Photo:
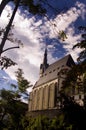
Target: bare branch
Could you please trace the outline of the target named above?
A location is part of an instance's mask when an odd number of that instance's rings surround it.
[[[15,47],[11,47],[4,50],[2,51],[4,52],[12,49],[19,48],[21,47],[17,46]]]
[[[20,1],[21,0],[17,0],[16,4],[11,17],[9,22],[7,26],[6,27],[6,31],[4,33],[0,46],[0,57],[3,52],[3,49],[6,41],[7,39],[7,37],[11,28],[15,15],[19,5]]]

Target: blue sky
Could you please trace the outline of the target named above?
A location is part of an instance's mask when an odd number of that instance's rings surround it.
[[[19,49],[11,50],[3,54],[11,58],[17,62],[18,64],[17,66],[9,68],[6,71],[10,76],[13,79],[15,79],[15,75],[14,72],[19,68],[23,69],[26,78],[34,84],[39,77],[39,67],[42,62],[43,58],[44,50],[47,43],[48,53],[48,63],[52,63],[62,57],[70,53],[74,60],[76,61],[78,54],[80,51],[80,49],[72,50],[73,45],[75,45],[81,38],[80,31],[79,33],[78,26],[85,25],[86,25],[86,0],[57,0],[59,1],[53,0],[46,0],[49,2],[50,6],[45,6],[45,4],[43,5],[47,10],[47,17],[42,17],[38,15],[35,16],[25,10],[24,11],[21,9],[17,11],[15,18],[13,23],[14,25],[13,33],[15,34],[14,37],[20,39],[24,45],[24,46]],[[9,18],[7,17],[9,13],[11,17],[11,13],[14,6],[12,3],[9,3],[4,10],[0,19],[0,27],[5,27],[8,22]],[[62,30],[66,31],[67,37],[68,38],[64,41],[58,39],[58,32]],[[12,45],[11,43],[7,41],[6,44],[5,48]],[[39,2],[39,0],[35,0],[35,4]],[[17,44],[12,44],[15,45]]]

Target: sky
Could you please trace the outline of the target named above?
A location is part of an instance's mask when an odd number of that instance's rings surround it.
[[[22,41],[23,45],[18,49],[10,50],[4,53],[3,54],[15,61],[17,65],[12,67],[12,66],[5,70],[8,75],[14,80],[16,79],[15,75],[15,71],[19,68],[23,70],[25,78],[27,79],[33,84],[38,80],[39,76],[39,72],[40,64],[42,63],[43,59],[44,51],[47,44],[48,54],[48,63],[50,64],[59,59],[67,55],[67,54],[71,54],[71,55],[76,63],[78,55],[80,51],[79,47],[74,50],[72,50],[72,48],[76,43],[80,41],[81,37],[78,27],[82,25],[86,26],[86,0],[58,0],[56,3],[56,0],[47,0],[45,1],[49,1],[49,5],[44,4],[43,6],[47,9],[47,13],[46,16],[42,16],[36,15],[35,16],[26,10],[21,9],[23,8],[19,8],[16,14],[15,18],[13,22],[14,27],[12,31],[14,33],[13,37],[18,39]],[[0,26],[1,28],[5,28],[10,18],[12,11],[14,7],[13,3],[9,3],[5,8],[0,18]],[[67,37],[68,38],[63,41],[62,40],[58,38],[58,32],[62,30],[66,32]],[[18,45],[16,44],[18,43],[12,43],[8,41],[6,41],[5,48]],[[39,0],[35,0],[35,4],[39,2]],[[2,0],[0,0],[1,3]]]

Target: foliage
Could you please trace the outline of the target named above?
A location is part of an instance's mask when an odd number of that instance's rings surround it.
[[[33,86],[29,84],[31,83],[28,81],[22,76],[23,72],[21,69],[18,69],[18,71],[16,73],[17,78],[18,82],[18,86],[14,84],[12,84],[12,88],[14,88],[10,90],[6,90],[4,89],[0,90],[0,130],[5,130],[3,129],[12,130],[12,129],[19,130],[25,130],[23,129],[24,127],[27,123],[25,120],[26,120],[25,117],[28,107],[29,106],[25,103],[21,101],[22,96],[24,96],[24,97],[26,96],[28,100],[28,96],[29,96],[26,90],[27,88]],[[24,125],[23,123],[24,121]],[[25,93],[25,96],[24,95]]]
[[[63,121],[64,127],[64,129],[67,124],[69,125],[65,128],[69,130],[71,129],[72,130],[79,130],[86,129],[86,34],[82,34],[82,38],[81,41],[74,46],[73,49],[77,47],[82,49],[79,56],[77,60],[79,61],[78,64],[75,65],[71,67],[71,70],[67,71],[64,73],[64,70],[62,70],[60,74],[60,78],[64,78],[64,74],[66,73],[67,75],[65,78],[64,82],[63,83],[62,90],[60,92],[60,99],[62,102],[62,107],[61,109],[63,114],[63,118],[60,120]],[[79,91],[78,94],[83,93],[84,97],[84,106],[81,106],[75,102],[74,98],[72,98],[72,95],[76,94],[75,90]],[[83,32],[86,31],[86,27],[81,27],[83,26],[79,27],[79,29],[83,31]]]
[[[66,41],[64,40],[68,38],[67,37],[66,33],[62,30],[63,31],[59,31],[58,35],[60,36],[58,38],[62,40],[62,41]]]
[[[84,81],[86,70],[85,71],[86,66],[86,62],[82,62],[84,63],[80,63],[73,66],[69,72],[67,72],[67,75],[64,81],[63,88],[62,86],[63,89],[61,90],[66,92],[66,90],[68,90],[68,87],[70,92],[70,88],[72,90],[78,87],[79,88],[81,88],[81,92],[83,89],[84,91],[83,86]]]
[[[46,13],[46,10],[41,6],[41,2],[40,1],[36,4],[35,5],[34,0],[26,1],[28,0],[21,0],[19,6],[27,6],[29,8],[29,12],[31,12],[33,14],[39,14],[37,13],[42,14]],[[17,0],[4,0],[1,2],[0,9],[0,16],[2,12],[7,4],[12,1],[16,4],[17,2]]]
[[[45,116],[38,116],[36,117],[31,117],[27,120],[29,120],[29,123],[25,130],[51,130],[51,126],[52,126],[52,130],[55,130],[54,128],[56,127],[54,125],[53,127],[54,121],[53,120],[55,119],[52,119],[52,120]]]
[[[36,5],[34,1],[35,0],[26,1],[28,0],[21,0],[20,5],[23,6],[21,5],[25,6],[24,5],[28,7],[29,8],[29,12],[35,15],[37,14],[41,14],[42,15],[46,13],[46,10],[42,7],[41,2],[40,0]]]
[[[83,108],[85,107],[78,105],[80,104],[78,104],[73,100],[72,99],[70,96],[66,96],[65,94],[61,94],[61,95],[64,100],[63,105],[62,112],[64,116],[64,121],[65,125],[67,125],[71,126],[71,130],[81,130],[86,128],[86,109]]]
[[[16,12],[19,6],[19,5],[23,5],[24,7],[24,5],[29,6],[29,11],[33,13],[34,14],[36,14],[40,12],[40,13],[44,13],[44,11],[41,7],[41,5],[35,5],[33,0],[27,2],[26,0],[21,0],[23,1],[19,0],[17,1],[15,0],[3,0],[0,5],[0,16],[1,14],[4,9],[4,7],[9,3],[7,2],[14,1],[15,5],[15,8],[14,9],[11,17],[8,24],[7,25],[5,29],[0,29],[0,36],[2,36],[2,40],[0,46],[0,64],[3,69],[6,68],[7,68],[12,65],[16,65],[14,61],[13,61],[9,58],[5,57],[4,59],[5,63],[3,63],[3,57],[1,57],[2,53],[11,49],[18,48],[19,48],[19,45],[21,44],[22,44],[20,40],[14,39],[13,39],[12,35],[13,37],[13,33],[11,32],[12,30],[12,23],[14,19]],[[6,40],[10,40],[12,42],[18,42],[19,44],[18,46],[14,47],[11,47],[4,50],[4,48]],[[10,65],[8,64],[11,63]]]
[[[76,60],[81,61],[86,60],[86,32],[85,34],[86,30],[86,27],[84,26],[85,27],[81,26],[78,28],[82,31],[82,35],[80,36],[82,36],[82,40],[80,42],[73,46],[73,49],[77,47],[77,48],[81,48],[82,50],[79,55],[78,59]]]
[[[48,3],[48,1],[42,0],[36,2],[33,0],[28,0],[30,1],[26,0],[2,0],[0,6],[0,17],[6,5],[10,2],[14,2],[15,6],[14,11],[13,9],[12,15],[10,19],[8,24],[7,25],[5,29],[0,29],[0,37],[3,31],[4,32],[3,34],[2,41],[0,45],[0,57],[2,58],[1,56],[3,52],[7,51],[11,49],[17,48],[21,47],[19,45],[15,47],[11,47],[4,50],[4,45],[5,47],[6,40],[10,40],[12,42],[19,42],[17,43],[22,44],[21,41],[22,40],[15,39],[11,36],[13,36],[13,33],[10,33],[13,21],[16,13],[19,6],[26,7],[27,7],[27,10],[34,15],[38,14],[44,16],[44,17],[46,16],[49,21],[50,21],[47,15],[44,14],[47,14],[46,9],[43,5],[45,5],[45,4],[49,6],[51,8],[55,10],[56,13],[57,11],[53,6]],[[63,31],[59,31],[58,34],[60,39],[64,41],[66,39],[67,39],[66,33],[62,30]],[[3,66],[3,64],[1,64],[2,66],[0,67],[4,68],[2,69],[7,68],[9,67],[8,62],[5,63],[7,64],[6,67]],[[55,29],[54,27],[55,30],[57,26],[56,25],[56,24],[51,24],[54,25]],[[10,59],[9,60],[10,63],[10,61],[14,62],[9,58],[7,59],[6,60]],[[12,65],[16,65],[13,63],[14,64],[10,64],[10,66]],[[23,7],[22,9],[24,9]],[[0,62],[2,62],[1,60]],[[9,14],[8,15],[9,17]]]
[[[3,31],[4,32],[3,35],[2,40],[0,46],[0,58],[2,58],[1,55],[2,57],[2,53],[10,49],[19,48],[19,46],[15,47],[8,48],[4,50],[4,48],[6,41],[8,38],[10,34],[9,32],[10,32],[12,25],[13,20],[15,16],[17,9],[19,5],[20,0],[18,0],[15,7],[11,17],[8,24],[7,25],[4,31],[3,28],[0,33],[1,36]],[[10,66],[13,65],[15,65],[13,61],[11,59],[7,58],[5,58],[6,64],[5,68],[6,66],[6,68],[9,67],[9,64],[8,64],[11,60],[13,64],[10,64]],[[4,66],[5,65],[1,64],[2,68],[4,68]],[[2,3],[5,1],[2,1],[1,6],[2,4]],[[7,61],[8,59],[8,63]],[[2,62],[1,60],[0,62]]]
[[[26,117],[22,119],[24,119],[23,122],[23,126],[25,127],[22,127],[26,130],[73,130],[72,127],[72,125],[70,124],[67,123],[69,122],[65,122],[64,118],[64,114],[63,113],[57,117],[49,118],[46,116],[42,116],[32,117],[26,118]],[[25,123],[26,122],[28,123]]]
[[[22,118],[25,114],[27,110],[27,104],[24,103],[18,100],[16,100],[17,96],[16,98],[15,92],[8,90],[2,89],[0,92],[0,130],[2,130],[6,128],[8,130],[12,129],[16,129],[16,130],[20,128],[21,128],[20,122],[21,120],[21,116]]]
[[[0,63],[1,69],[5,69],[4,68],[6,69],[11,66],[14,65],[16,65],[16,63],[9,58],[8,58],[5,56],[0,58]]]
[[[15,73],[16,73],[16,76],[18,84],[18,88],[19,92],[24,94],[29,95],[27,93],[27,89],[31,87],[32,87],[31,83],[23,77],[23,73],[24,74],[22,70],[22,69],[19,68]]]
[[[81,42],[77,43],[73,48],[74,48],[78,47],[82,49],[79,56],[77,60],[79,61],[78,64],[77,64],[73,66],[72,67],[71,69],[67,74],[66,78],[64,82],[62,91],[66,92],[68,93],[65,93],[70,95],[69,91],[72,90],[79,89],[79,92],[83,92],[85,97],[86,93],[86,52],[85,54],[86,50],[86,36],[82,38],[85,38],[83,39],[85,40],[81,39]],[[83,26],[79,27],[80,30],[86,31],[86,27],[81,27]],[[85,104],[85,100],[86,100],[85,98],[84,102]],[[83,34],[82,35],[83,37]]]

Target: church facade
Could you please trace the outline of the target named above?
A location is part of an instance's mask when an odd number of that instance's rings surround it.
[[[61,89],[63,81],[64,80],[59,78],[59,73],[62,69],[66,68],[64,69],[71,69],[72,66],[75,65],[74,61],[71,56],[72,55],[68,55],[57,61],[52,64],[49,65],[47,62],[47,50],[46,48],[44,55],[43,63],[40,66],[40,77],[39,79],[35,84],[31,93],[30,92],[29,108],[29,112],[40,111],[47,110],[58,109],[60,104],[59,104],[58,100],[59,92]]]

